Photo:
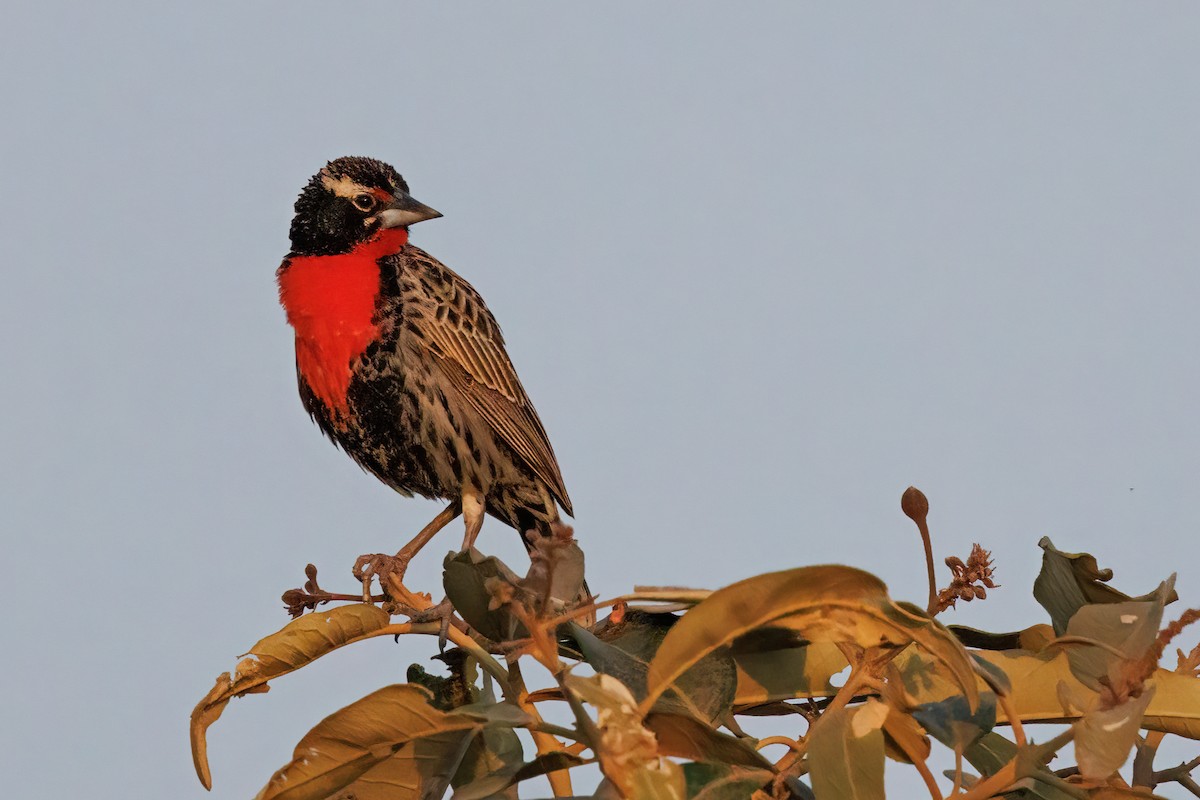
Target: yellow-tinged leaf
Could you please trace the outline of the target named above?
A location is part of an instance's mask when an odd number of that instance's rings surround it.
[[[686,800],[686,780],[681,766],[663,757],[651,763],[638,765],[633,771],[627,796],[632,800]]]
[[[377,635],[390,623],[390,616],[372,604],[352,604],[310,614],[293,620],[279,631],[257,642],[239,662],[233,675],[225,673],[219,676],[213,688],[197,705],[191,715],[190,733],[193,757],[198,776],[206,789],[211,789],[211,774],[207,759],[206,731],[221,715],[226,705],[233,697],[266,690],[268,681],[293,671],[344,645]]]
[[[737,689],[734,702],[738,707],[799,698],[832,696],[838,689],[830,683],[831,678],[844,670],[847,665],[846,659],[837,646],[829,642],[815,642],[806,646],[781,649],[733,653],[738,668]]]
[[[651,663],[648,678],[647,696],[641,705],[644,712],[682,674],[702,657],[750,632],[764,628],[787,628],[809,641],[853,643],[865,648],[886,645],[901,647],[916,643],[952,677],[973,707],[978,697],[977,681],[967,653],[953,635],[924,614],[892,603],[882,582],[871,574],[838,564],[800,568],[757,576],[718,590],[684,615],[668,634]]]
[[[353,783],[361,790],[371,787],[385,788],[364,797],[418,798],[426,780],[448,782],[469,743],[469,737],[484,726],[483,720],[462,714],[442,712],[429,704],[430,696],[426,690],[410,684],[387,686],[328,716],[304,736],[296,746],[292,760],[274,774],[255,800],[323,800]]]
[[[888,706],[873,698],[868,698],[864,705],[858,708],[851,719],[851,734],[856,738],[865,736],[883,726],[888,716],[889,710]]]
[[[969,651],[1003,671],[1012,683],[1011,702],[1022,722],[1069,722],[1079,719],[1097,695],[1074,676],[1064,648],[1051,648],[1038,654],[1024,650],[998,651]],[[736,705],[744,706],[797,698],[833,696],[837,690],[828,681],[847,665],[833,644],[815,643],[804,647],[764,652],[734,654],[740,668]],[[1159,668],[1148,682],[1156,691],[1143,720],[1143,728],[1200,740],[1200,678]],[[922,651],[909,648],[892,662],[916,703],[938,702],[958,693],[956,686],[939,674],[930,660]],[[997,708],[998,723],[1008,722],[1002,705]],[[1064,709],[1063,697],[1071,697],[1071,707]]]
[[[1072,673],[1067,655],[1062,649],[1053,649],[1037,654],[1020,651],[996,652],[980,652],[976,654],[992,663],[1008,674],[1013,686],[1012,703],[1022,722],[1070,722],[1080,718],[1086,709],[1078,706],[1085,703],[1089,708],[1096,695]],[[1146,683],[1155,691],[1142,721],[1142,728],[1178,735],[1186,738],[1200,739],[1200,679],[1159,668]],[[1062,700],[1063,696],[1071,698],[1073,708],[1064,709]],[[1008,721],[1001,706],[997,711],[998,722]]]

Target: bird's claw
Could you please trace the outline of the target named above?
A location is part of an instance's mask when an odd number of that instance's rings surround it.
[[[364,602],[371,602],[370,588],[372,579],[377,580],[383,593],[383,608],[390,613],[422,612],[432,606],[431,597],[426,593],[412,591],[404,585],[403,578],[410,559],[404,556],[393,556],[382,554],[368,554],[359,557],[356,561],[353,570],[354,577],[362,583]]]
[[[419,624],[433,622],[438,622],[440,626],[438,640],[440,652],[444,653],[447,643],[448,633],[452,623],[455,611],[448,597],[439,603],[420,610],[405,606],[402,612],[408,615],[413,623]]]
[[[411,622],[417,624],[423,624],[436,621],[440,624],[439,633],[439,652],[445,652],[448,637],[448,633],[453,621],[455,611],[448,598],[437,604],[420,609],[401,603],[392,603],[390,609],[390,613],[407,615]]]
[[[354,576],[362,585],[364,602],[369,602],[370,594],[370,587],[372,579],[378,580],[381,590],[386,594],[391,595],[390,588],[395,585],[403,586],[402,581],[408,565],[409,559],[391,555],[381,554],[368,554],[359,556],[354,565],[352,572]]]

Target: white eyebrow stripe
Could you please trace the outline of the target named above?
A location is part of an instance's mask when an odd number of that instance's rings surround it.
[[[351,198],[360,193],[371,193],[370,189],[345,176],[336,178],[327,172],[322,171],[321,176],[322,184],[328,189],[338,196],[347,198]]]

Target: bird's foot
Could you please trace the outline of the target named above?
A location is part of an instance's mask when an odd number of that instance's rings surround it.
[[[444,652],[446,647],[448,634],[455,617],[455,609],[447,597],[437,604],[418,609],[403,603],[391,603],[391,613],[399,613],[408,616],[413,623],[420,624],[435,622],[439,623],[439,651]]]
[[[379,554],[368,554],[360,556],[356,561],[353,570],[354,577],[363,584],[363,602],[371,602],[371,581],[376,579],[388,603],[420,612],[432,607],[432,602],[429,594],[410,591],[403,583],[403,578],[410,560],[408,556]]]

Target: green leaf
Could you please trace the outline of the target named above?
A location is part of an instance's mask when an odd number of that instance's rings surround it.
[[[1131,699],[1114,708],[1089,711],[1075,726],[1075,752],[1080,773],[1085,778],[1103,781],[1123,766],[1138,734],[1144,714],[1155,692],[1151,687],[1139,697]]]
[[[970,653],[978,675],[992,691],[1001,696],[1008,697],[1012,692],[1012,684],[1007,674],[992,662],[975,653]]]
[[[1017,754],[1017,745],[1003,736],[993,731],[986,733],[964,749],[963,756],[970,764],[985,776],[993,775],[1015,758]]]
[[[350,604],[296,618],[280,630],[258,641],[239,662],[233,674],[225,673],[219,676],[213,689],[200,701],[192,712],[190,732],[194,763],[199,777],[206,789],[211,789],[211,774],[207,759],[206,731],[221,715],[226,705],[235,696],[266,691],[268,681],[300,668],[342,646],[378,635],[390,624],[390,616],[377,607],[369,604]]]
[[[994,732],[989,732],[965,749],[963,754],[965,759],[984,776],[993,775],[1017,757],[1018,749],[1015,743]],[[1045,775],[1052,779],[1047,770],[1042,769],[1031,775],[1023,782],[1024,788],[1015,796],[1040,800],[1074,800],[1074,796],[1048,783],[1038,780],[1038,775]]]
[[[1034,584],[1034,597],[1050,615],[1056,635],[1061,635],[1066,631],[1069,620],[1082,607],[1089,604],[1119,603],[1129,601],[1150,601],[1155,593],[1132,598],[1107,584],[1113,577],[1113,570],[1099,568],[1095,557],[1086,553],[1067,553],[1056,549],[1048,537],[1043,537],[1038,544],[1044,550],[1042,569]],[[1172,593],[1166,602],[1173,602],[1178,596]]]
[[[884,739],[882,728],[888,710],[885,705],[875,700],[868,700],[866,704],[856,707],[844,707],[822,714],[810,730],[807,757],[814,791],[819,800],[881,800],[884,796]]]
[[[1150,600],[1084,606],[1072,617],[1067,626],[1066,635],[1094,640],[1104,646],[1073,644],[1066,647],[1072,671],[1079,680],[1094,690],[1098,690],[1103,681],[1116,687],[1128,662],[1141,660],[1153,644],[1161,624],[1164,605],[1174,593],[1172,576],[1153,593]]]
[[[772,779],[773,775],[770,771],[733,768],[725,765],[699,762],[683,764],[683,770],[686,780],[688,797],[692,800],[748,800],[754,793]]]
[[[684,615],[668,634],[651,663],[647,683],[647,698],[642,704],[644,710],[698,660],[749,633],[764,628],[786,628],[808,641],[849,642],[863,647],[919,645],[947,673],[974,705],[978,695],[976,678],[966,651],[945,628],[923,614],[892,603],[882,582],[867,572],[837,565],[800,568],[757,576],[717,591]]]
[[[528,763],[517,765],[509,765],[490,774],[481,776],[472,782],[456,788],[451,800],[483,800],[504,795],[522,781],[549,773],[564,770],[594,762],[560,751],[540,755]]]
[[[847,667],[847,661],[836,645],[830,642],[817,642],[802,646],[773,646],[767,642],[760,642],[751,647],[746,641],[751,637],[741,637],[732,649],[732,656],[738,667],[737,689],[734,701],[737,706],[759,705],[779,700],[813,697],[824,697],[836,694],[837,688],[829,681]]]
[[[450,783],[455,788],[467,786],[483,778],[503,774],[515,774],[524,764],[524,751],[520,740],[514,729],[502,727],[488,727],[474,736],[460,765]],[[486,796],[490,797],[501,797],[516,798],[515,781],[510,785],[499,787]]]
[[[913,711],[912,715],[930,735],[946,746],[956,750],[965,749],[994,727],[996,720],[996,700],[993,692],[980,693],[979,703],[973,711],[964,696],[956,695],[941,701],[923,704]]]
[[[573,623],[568,629],[585,661],[597,671],[616,678],[626,685],[639,702],[646,697],[646,680],[649,664],[673,625],[679,620],[673,615],[629,611],[622,623],[603,629],[597,636]],[[727,649],[712,652],[700,660],[680,677],[673,689],[662,696],[655,707],[662,711],[681,711],[711,722],[723,719],[731,709],[737,686],[736,666]]]
[[[480,634],[497,643],[525,637],[529,634],[507,609],[491,609],[492,596],[484,586],[488,579],[500,579],[516,586],[522,580],[497,557],[483,555],[473,547],[469,551],[449,553],[443,563],[443,585],[448,598],[459,615]]]

